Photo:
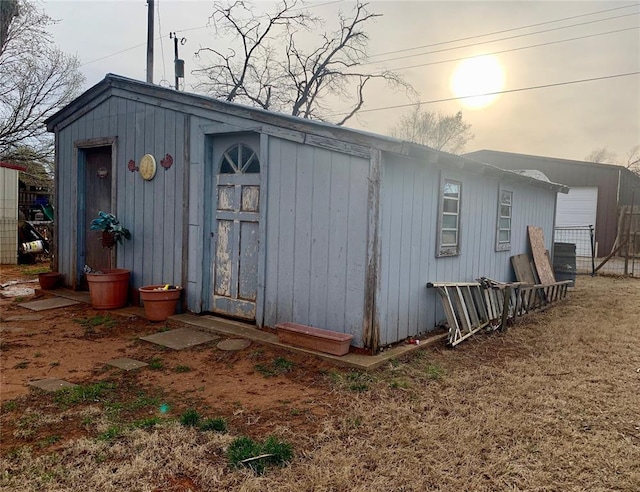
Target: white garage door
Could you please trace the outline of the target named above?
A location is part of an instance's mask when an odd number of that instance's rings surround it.
[[[557,206],[556,227],[555,242],[564,242],[576,244],[576,256],[591,256],[590,235],[587,229],[589,225],[595,226],[596,222],[598,187],[572,187],[568,194],[558,193]]]

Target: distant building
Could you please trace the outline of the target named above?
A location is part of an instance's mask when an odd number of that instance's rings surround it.
[[[538,170],[544,173],[552,182],[561,183],[570,187],[568,195],[558,195],[558,205],[556,225],[560,227],[593,225],[595,229],[595,239],[598,256],[606,256],[613,248],[617,233],[619,208],[624,205],[630,205],[633,199],[636,206],[640,205],[640,177],[622,166],[563,159],[489,150],[480,150],[466,154],[467,157],[508,170]]]

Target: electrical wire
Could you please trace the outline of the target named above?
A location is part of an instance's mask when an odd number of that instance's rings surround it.
[[[565,26],[516,35],[483,42],[467,44],[455,47],[444,48],[436,50],[390,58],[383,60],[365,62],[360,65],[366,65],[383,63],[432,54],[455,50],[465,48],[483,45],[496,42],[520,38],[570,28],[604,21],[614,19],[636,15],[640,14],[640,12],[635,12],[633,13],[596,20]]]
[[[637,4],[633,4],[622,7],[600,10],[583,14],[523,26],[482,34],[425,45],[380,53],[369,56],[373,57],[420,49],[472,39],[523,29],[530,27],[534,27],[592,15],[602,14],[603,13],[637,6]],[[148,43],[144,42],[124,49],[81,64],[81,67],[116,56],[146,45]],[[207,25],[181,29],[175,32],[187,32],[210,28]],[[403,58],[391,58],[392,59],[374,61],[361,64],[366,65],[376,63],[382,63]],[[341,1],[332,1],[311,6],[314,7],[320,7],[337,3]],[[412,55],[413,56],[420,56],[424,54],[438,53],[440,50],[431,52]],[[460,46],[459,48],[483,44],[484,42],[465,46]],[[562,27],[556,29],[563,29],[571,27],[575,27],[575,25]],[[527,35],[539,34],[541,32],[535,32]],[[486,41],[488,43],[501,40]],[[611,18],[601,19],[604,20],[610,20]],[[156,41],[162,39],[156,37]],[[638,15],[636,13],[627,15]],[[406,56],[405,58],[411,58],[411,56]],[[592,22],[601,22],[599,20]],[[453,50],[458,48],[449,48]]]
[[[561,86],[597,81],[617,78],[631,76],[640,74],[640,70],[635,72],[631,72],[591,78],[540,85],[492,92],[472,95],[439,99],[406,104],[359,110],[358,114],[363,113],[402,108],[428,104],[438,103],[471,98],[511,93]],[[348,112],[336,112],[328,116],[338,116],[348,114]]]
[[[568,42],[617,33],[640,29],[640,25],[635,27],[627,28],[592,34],[578,37],[570,38],[543,43],[508,49],[485,53],[477,56],[485,56],[496,55],[511,52],[541,47]],[[390,69],[395,72],[428,66],[441,64],[465,60],[471,57],[466,56],[456,58],[402,67],[397,67]]]
[[[462,41],[466,41],[472,39],[510,32],[528,28],[540,26],[583,17],[634,7],[638,7],[638,4],[631,4],[626,6],[607,9],[558,19],[507,29],[457,39],[429,44],[416,47],[402,49],[378,53],[370,56],[373,57],[404,52],[416,49],[420,49],[442,45]]]
[[[162,34],[161,22],[160,9],[160,0],[157,0],[157,9],[158,23],[159,33],[161,52],[161,56],[163,71],[163,80],[166,80],[166,73],[164,53],[164,38]]]

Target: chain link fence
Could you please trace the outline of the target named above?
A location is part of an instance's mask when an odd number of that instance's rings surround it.
[[[630,276],[640,278],[640,227],[639,223],[640,213],[632,213],[630,206],[628,211],[623,207],[619,224],[619,234],[613,249],[608,255],[595,257],[594,226],[558,227],[554,229],[554,273],[562,279],[570,278],[570,274],[604,274]]]

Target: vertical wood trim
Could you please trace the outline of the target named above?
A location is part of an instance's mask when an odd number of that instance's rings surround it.
[[[118,185],[117,180],[118,176],[117,167],[118,158],[117,151],[117,137],[113,137],[112,141],[110,145],[111,151],[111,195],[110,199],[111,203],[111,210],[115,213],[117,213],[117,191]],[[110,249],[110,264],[118,268],[122,267],[117,262],[116,250],[119,249],[115,247]]]
[[[189,249],[189,231],[190,227],[189,216],[189,207],[190,199],[189,195],[190,177],[190,160],[191,154],[190,150],[191,141],[190,137],[191,125],[190,115],[185,113],[184,118],[183,164],[182,215],[182,253],[181,276],[182,286],[188,286],[188,271]],[[184,311],[187,304],[186,296],[182,297],[182,311]]]
[[[59,213],[58,198],[60,194],[60,179],[55,179],[54,184],[54,195],[53,199],[54,215],[54,223],[56,226],[54,230],[54,239],[52,247],[52,256],[53,256],[51,264],[52,271],[59,271],[59,257],[58,253],[59,247]],[[60,150],[60,134],[58,129],[56,127],[54,137],[54,176],[56,177],[60,176],[60,166],[59,162]]]
[[[261,328],[264,324],[265,312],[265,295],[266,283],[265,279],[266,263],[266,243],[267,219],[268,215],[267,210],[267,194],[269,170],[269,136],[265,134],[260,134],[260,149],[259,153],[260,169],[259,226],[259,241],[257,282],[258,282],[256,305],[256,325]]]
[[[379,347],[380,335],[380,329],[377,305],[377,296],[379,284],[380,244],[379,236],[380,228],[380,180],[382,155],[380,150],[372,150],[369,165],[369,179],[367,201],[367,249],[364,317],[363,326],[363,341],[364,347],[370,349],[372,353],[376,353]]]
[[[71,288],[76,291],[79,287],[79,274],[77,265],[78,261],[79,241],[85,241],[79,237],[77,228],[79,199],[78,201],[78,187],[81,186],[84,190],[84,184],[81,185],[78,177],[79,165],[78,161],[80,154],[78,147],[75,143],[72,143],[73,147],[73,160],[71,166],[71,174],[70,179],[76,183],[75,189],[76,195],[76,201],[70,196],[70,203],[73,208],[72,213],[68,214],[71,222],[69,226],[72,232],[70,237],[76,240],[70,239],[71,247],[71,257],[67,260],[70,262],[71,270],[73,274]]]

